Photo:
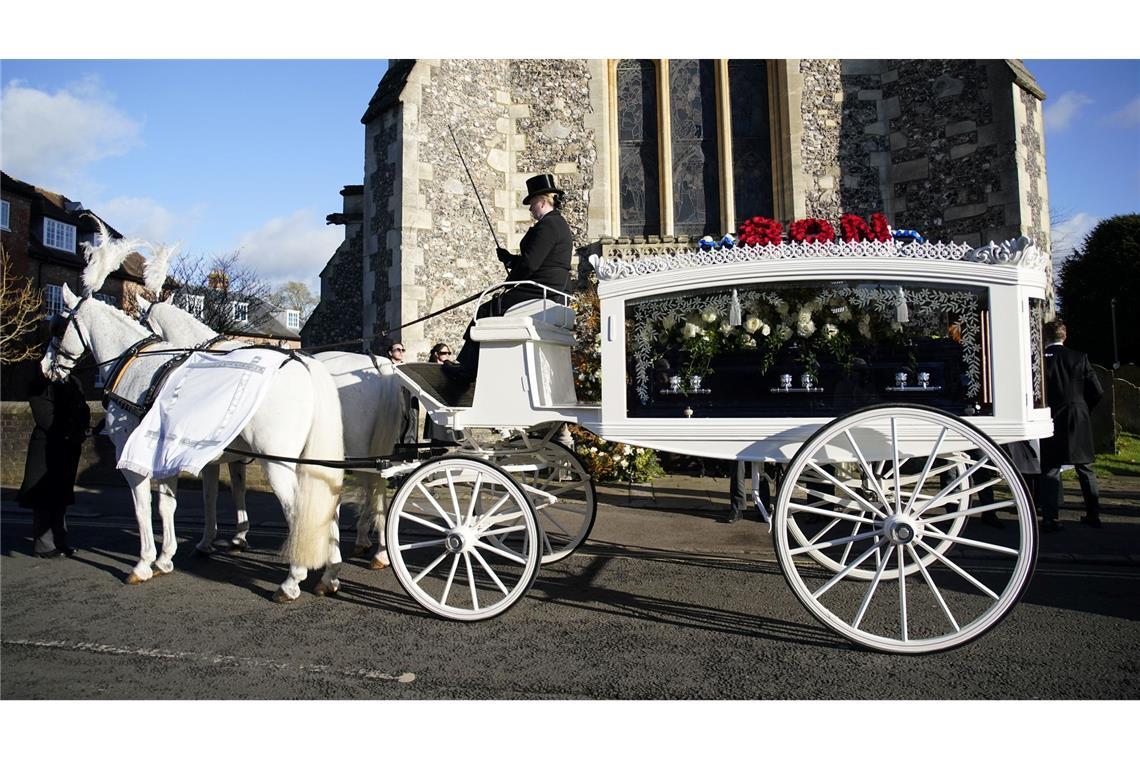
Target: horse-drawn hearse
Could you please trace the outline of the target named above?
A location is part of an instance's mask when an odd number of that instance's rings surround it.
[[[887,652],[924,653],[960,646],[986,632],[1011,610],[1030,582],[1038,547],[1034,508],[1025,484],[1002,445],[1051,436],[1052,425],[1044,394],[1041,329],[1046,293],[1046,257],[1025,239],[981,247],[923,242],[791,243],[697,249],[665,244],[643,256],[599,255],[591,259],[599,280],[601,402],[578,403],[570,355],[575,342],[573,296],[552,291],[499,317],[478,318],[470,334],[483,345],[474,387],[455,387],[435,364],[407,364],[382,369],[418,398],[434,423],[452,432],[455,448],[423,460],[382,462],[379,474],[398,485],[388,504],[383,543],[399,584],[425,609],[444,618],[473,622],[503,613],[527,593],[542,565],[567,557],[587,539],[597,512],[593,484],[575,453],[553,440],[561,423],[575,423],[610,441],[683,454],[754,463],[753,499],[772,531],[778,563],[794,595],[826,626],[857,644]],[[109,357],[75,308],[68,332],[48,349],[72,357],[83,343],[100,361]],[[756,484],[765,472],[778,472],[775,503],[763,505]],[[270,454],[266,436],[242,434],[245,445]],[[289,580],[301,580],[314,557],[294,560]],[[294,525],[306,507],[285,487]],[[314,456],[304,442],[276,455]]]

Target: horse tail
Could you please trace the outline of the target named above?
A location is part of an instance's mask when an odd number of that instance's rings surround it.
[[[301,463],[297,469],[297,480],[293,523],[286,549],[286,557],[291,564],[318,570],[328,564],[332,537],[331,524],[335,519],[344,476],[344,470]],[[309,434],[301,456],[307,459],[319,459],[339,461],[344,459],[343,427],[338,393],[330,373],[321,363],[305,358],[304,363],[308,370],[314,397],[313,411]]]

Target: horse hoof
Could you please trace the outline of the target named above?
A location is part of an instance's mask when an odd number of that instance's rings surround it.
[[[174,570],[164,570],[157,566],[153,566],[153,573],[152,577],[156,578],[163,575],[170,574]]]
[[[322,581],[317,584],[314,590],[314,594],[319,597],[336,595],[339,590],[339,586],[335,586],[327,584]]]
[[[375,557],[373,557],[370,563],[370,568],[376,570],[381,570],[387,568],[389,565],[389,563]]]
[[[353,550],[353,556],[357,558],[362,558],[368,556],[371,552],[372,544],[356,544]]]
[[[126,578],[126,584],[131,585],[140,585],[146,581],[135,573],[133,572]]]
[[[272,598],[274,602],[281,604],[287,604],[292,602],[295,600],[288,596],[280,587],[274,594]]]
[[[244,552],[248,547],[248,542],[243,539],[232,539],[227,547],[227,550],[232,553],[237,553]]]

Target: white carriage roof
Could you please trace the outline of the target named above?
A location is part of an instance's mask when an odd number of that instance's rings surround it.
[[[1043,269],[1048,265],[1048,258],[1029,238],[1024,237],[976,247],[963,243],[946,243],[879,241],[812,243],[781,242],[778,246],[771,244],[715,248],[711,250],[695,250],[682,243],[607,247],[604,255],[591,255],[590,260],[602,282],[661,272],[705,267],[722,264],[797,259],[858,258],[887,258],[955,261]]]

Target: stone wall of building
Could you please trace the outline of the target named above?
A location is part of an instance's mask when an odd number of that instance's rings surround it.
[[[393,266],[398,267],[400,231],[397,225],[399,205],[399,182],[401,147],[399,143],[401,110],[398,105],[367,124],[365,131],[365,162],[364,229],[362,253],[361,306],[358,335],[370,335],[380,330],[395,317],[394,305],[399,296],[391,288]]]

